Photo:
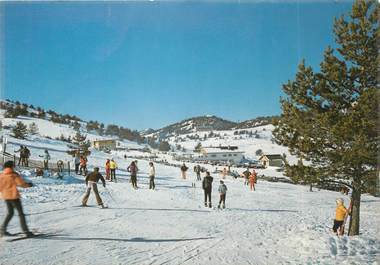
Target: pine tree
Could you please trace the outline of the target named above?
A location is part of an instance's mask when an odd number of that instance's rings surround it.
[[[27,126],[21,122],[17,122],[16,126],[12,129],[13,136],[16,138],[21,139],[25,139],[27,135]]]
[[[38,127],[35,122],[34,122],[30,124],[28,129],[30,134],[34,135],[38,134]]]
[[[170,147],[169,143],[166,141],[161,141],[159,145],[159,151],[161,151],[165,152],[170,151],[171,148]]]
[[[79,151],[84,154],[86,155],[89,153],[89,149],[91,145],[90,141],[85,139],[87,138],[87,136],[82,134],[81,134],[79,130],[77,130],[75,136],[71,139],[72,143],[77,147],[75,148],[79,148]]]
[[[378,109],[379,97],[378,68],[379,64],[377,38],[379,34],[379,4],[374,1],[359,0],[354,2],[349,18],[342,16],[335,20],[334,27],[335,40],[337,45],[336,51],[330,47],[325,50],[324,58],[320,65],[320,72],[316,72],[303,61],[300,65],[294,81],[290,81],[282,87],[287,97],[281,99],[282,109],[282,114],[277,124],[274,134],[278,143],[288,146],[291,153],[308,161],[308,168],[301,163],[292,168],[301,179],[310,179],[310,175],[314,175],[318,181],[335,181],[343,183],[351,182],[352,192],[352,211],[350,220],[349,235],[359,235],[360,200],[361,193],[370,187],[370,183],[376,183],[377,156],[380,150],[377,129],[379,125]],[[292,173],[287,166],[286,174]]]
[[[198,144],[195,146],[194,151],[195,152],[200,153],[202,148],[202,145],[199,141]]]

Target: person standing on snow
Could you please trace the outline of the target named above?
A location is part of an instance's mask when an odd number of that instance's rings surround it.
[[[101,198],[98,191],[97,184],[99,180],[101,180],[104,188],[106,185],[105,181],[103,177],[99,172],[99,168],[95,167],[93,172],[87,175],[85,180],[87,188],[85,195],[82,200],[82,206],[87,206],[87,202],[91,192],[91,188],[93,190],[97,201],[97,204],[102,207],[100,208],[105,208]]]
[[[204,191],[204,195],[205,207],[207,207],[207,205],[210,209],[212,207],[211,198],[212,187],[213,177],[211,177],[209,172],[207,171],[202,183],[202,187]]]
[[[82,175],[86,176],[87,174],[87,161],[88,161],[86,157],[84,156],[80,156],[80,175],[84,174]]]
[[[117,163],[113,160],[115,159],[111,159],[110,164],[110,168],[111,182],[113,179],[116,183],[117,182],[116,177],[116,173]]]
[[[107,159],[105,164],[106,176],[106,180],[110,180],[110,159]]]
[[[30,150],[25,146],[24,147],[24,162],[26,167],[30,166],[29,165],[29,158],[31,154]]]
[[[22,229],[26,237],[32,237],[33,233],[29,231],[25,218],[20,198],[20,195],[17,189],[17,186],[20,186],[24,188],[28,188],[33,186],[32,183],[26,183],[23,179],[19,174],[14,171],[14,165],[13,161],[6,161],[3,166],[4,170],[0,176],[0,194],[5,203],[7,207],[8,212],[2,225],[0,229],[0,237],[10,235],[7,231],[7,227],[14,214],[14,208],[18,211],[20,222]]]
[[[253,170],[249,177],[250,190],[253,191],[255,190],[255,186],[257,175],[257,174],[254,169]]]
[[[218,207],[220,210],[221,206],[224,210],[225,208],[225,203],[227,190],[227,186],[225,185],[223,180],[220,180],[220,184],[218,189],[219,195],[220,193],[220,198]]]
[[[248,185],[249,183],[249,176],[251,175],[251,171],[250,173],[249,168],[247,168],[246,171],[245,170],[242,174],[242,178],[243,177],[245,181],[244,180],[244,185]]]
[[[130,172],[131,176],[132,187],[135,189],[138,189],[137,184],[137,173],[138,169],[136,165],[135,161],[132,161],[130,165],[128,166],[127,171]]]
[[[186,179],[186,172],[188,169],[188,168],[185,164],[184,162],[183,165],[181,167],[181,175],[183,179]]]
[[[228,168],[224,168],[222,172],[221,171],[222,179],[225,179],[228,174],[227,169]]]
[[[348,215],[348,210],[345,208],[343,199],[342,198],[338,198],[336,201],[337,206],[336,211],[336,215],[334,221],[333,228],[333,232],[337,235],[343,235],[344,233],[344,225]]]
[[[194,172],[196,173],[197,181],[201,181],[201,170],[202,172],[200,165],[196,165],[194,168]]]
[[[79,153],[76,153],[73,161],[75,166],[75,172],[78,176],[79,170],[81,157],[80,157]]]
[[[21,163],[21,166],[24,166],[24,146],[22,145],[21,144],[19,149],[14,151],[16,153],[20,153],[19,162],[18,160],[18,165],[19,167]]]
[[[155,168],[153,162],[149,162],[149,181],[150,179],[149,185],[149,189],[153,189],[153,190],[155,189],[155,185],[154,181],[155,177]]]
[[[47,149],[45,149],[44,154],[45,155],[39,155],[39,157],[43,157],[44,161],[43,159],[44,169],[47,170],[48,170],[49,161],[51,158],[49,153]]]

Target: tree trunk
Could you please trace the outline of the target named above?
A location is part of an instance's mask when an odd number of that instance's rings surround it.
[[[356,184],[353,185],[352,198],[351,197],[352,203],[351,216],[350,218],[348,235],[351,236],[359,235],[360,215],[360,208],[361,192],[360,185],[354,185]]]
[[[312,192],[313,190],[313,186],[311,182],[310,185],[309,191]]]

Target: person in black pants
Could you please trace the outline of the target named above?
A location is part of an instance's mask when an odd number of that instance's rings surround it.
[[[204,178],[202,183],[202,187],[204,191],[205,203],[205,207],[207,207],[207,205],[210,209],[212,207],[211,198],[212,187],[213,177],[211,177],[209,172],[206,172],[206,176]]]
[[[7,161],[4,165],[4,169],[0,176],[0,192],[2,195],[2,197],[5,201],[8,212],[2,225],[0,229],[0,237],[4,236],[8,236],[12,234],[7,232],[7,227],[14,214],[14,208],[18,211],[21,227],[24,233],[28,237],[32,237],[33,233],[29,231],[26,223],[25,216],[23,211],[19,193],[16,186],[20,186],[24,188],[32,187],[33,185],[30,183],[25,182],[21,176],[13,170],[14,166],[13,161]]]

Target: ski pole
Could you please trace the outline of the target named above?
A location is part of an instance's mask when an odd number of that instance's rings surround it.
[[[118,204],[116,200],[115,200],[111,194],[110,190],[106,187],[104,187],[105,189],[108,193],[111,199],[117,204]]]

